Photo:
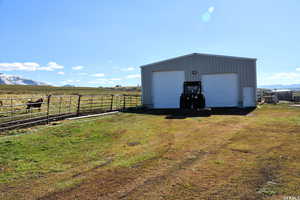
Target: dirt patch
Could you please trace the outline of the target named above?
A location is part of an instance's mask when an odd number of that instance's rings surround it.
[[[98,165],[97,165],[89,170],[84,172],[74,174],[73,176],[72,174],[72,178],[78,177],[84,174],[86,174],[90,172],[105,166],[110,164],[113,160],[114,159],[109,159],[107,160],[102,163]]]
[[[95,199],[99,198],[104,199],[131,199],[131,196],[135,196],[137,192],[138,194],[142,193],[149,190],[159,184],[162,184],[165,180],[176,178],[179,171],[187,168],[207,154],[206,152],[198,152],[194,152],[190,155],[186,157],[183,161],[177,162],[173,165],[168,161],[161,160],[151,161],[147,161],[137,167],[131,168],[122,168],[114,170],[107,170],[102,172],[102,173],[78,186],[71,189],[56,193],[48,195],[39,199],[72,199],[77,198],[82,199],[86,198],[86,194],[88,194],[90,199]],[[166,167],[164,168],[156,168],[154,164],[157,164],[158,162]],[[148,163],[152,161],[152,164]]]
[[[128,142],[127,145],[130,146],[134,146],[142,144],[141,143],[136,141],[134,142]]]
[[[249,150],[243,149],[237,149],[231,148],[232,151],[240,152],[243,153],[247,153],[245,154],[249,153],[253,153]]]

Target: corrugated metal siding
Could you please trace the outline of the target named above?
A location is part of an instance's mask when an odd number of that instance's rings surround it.
[[[201,75],[205,74],[228,73],[237,73],[239,78],[239,93],[240,105],[242,105],[242,100],[243,96],[242,93],[243,87],[253,87],[256,92],[256,61],[253,59],[243,59],[227,57],[196,54],[189,55],[169,60],[162,62],[156,63],[142,67],[141,73],[142,73],[143,100],[145,106],[151,107],[152,105],[151,84],[152,86],[152,71],[185,70],[185,75],[186,81],[194,81],[201,80]],[[254,100],[256,100],[256,95],[253,96]],[[198,72],[193,74],[193,71]]]

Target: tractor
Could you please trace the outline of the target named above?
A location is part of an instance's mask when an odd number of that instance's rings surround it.
[[[184,82],[183,87],[183,92],[180,97],[180,107],[182,110],[199,111],[204,110],[205,108],[205,97],[202,93],[201,81],[187,81],[189,82]]]

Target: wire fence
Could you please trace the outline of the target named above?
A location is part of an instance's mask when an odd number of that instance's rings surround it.
[[[0,98],[0,131],[17,128],[37,123],[47,123],[54,120],[61,119],[71,116],[77,116],[92,113],[102,113],[111,111],[124,110],[130,108],[135,108],[141,106],[141,95],[49,95],[47,96],[34,96],[28,97],[24,96],[20,97]]]

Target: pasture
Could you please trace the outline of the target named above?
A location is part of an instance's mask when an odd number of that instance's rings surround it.
[[[136,113],[122,113],[110,116],[72,121],[63,121],[50,125],[11,131],[0,137],[0,199],[137,199],[246,199],[250,200],[265,199],[282,199],[289,196],[296,197],[300,195],[300,108],[293,108],[284,103],[277,105],[264,105],[249,113],[235,113],[217,112],[208,117],[195,116],[191,117],[173,117],[165,114],[152,112]]]
[[[11,123],[20,120],[39,119],[42,117],[49,119],[49,116],[55,117],[55,116],[79,114],[89,112],[103,112],[112,110],[116,110],[127,107],[132,107],[140,105],[139,87],[99,88],[62,87],[38,86],[8,86],[2,85],[0,88],[0,123]]]
[[[51,94],[52,95],[75,95],[79,94],[84,95],[88,95],[109,94],[140,94],[140,87],[85,87],[63,87],[45,86],[41,86],[19,85],[0,85],[0,97],[4,98],[13,96],[13,98],[16,94],[17,96],[22,95],[30,95],[37,96],[41,95],[41,94],[46,96]]]

